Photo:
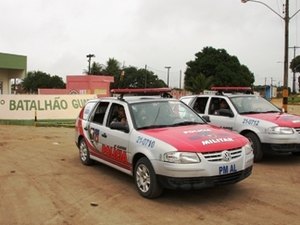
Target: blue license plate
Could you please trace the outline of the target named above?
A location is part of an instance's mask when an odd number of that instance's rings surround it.
[[[227,164],[229,165],[225,165],[219,166],[219,175],[223,175],[232,173],[237,172],[236,165],[234,164]]]

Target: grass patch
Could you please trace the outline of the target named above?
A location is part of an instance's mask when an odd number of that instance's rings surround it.
[[[300,104],[300,96],[290,96],[288,99],[288,103],[291,104]]]
[[[67,127],[74,128],[75,126],[75,120],[40,120],[36,121],[32,120],[0,120],[0,124],[5,125],[27,125],[43,127]]]

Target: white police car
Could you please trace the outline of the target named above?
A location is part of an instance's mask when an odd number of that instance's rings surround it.
[[[80,157],[83,164],[90,165],[94,160],[108,165],[134,177],[135,184],[139,193],[145,198],[154,198],[159,196],[164,188],[188,190],[235,183],[244,179],[251,174],[253,163],[253,151],[248,139],[234,132],[209,125],[187,105],[176,99],[151,96],[145,97],[113,97],[101,98],[88,101],[81,111],[76,122],[75,142],[79,149]]]
[[[284,113],[274,105],[265,99],[253,94],[245,94],[240,92],[248,92],[252,89],[245,87],[231,87],[217,87],[212,90],[218,91],[216,93],[190,96],[185,96],[180,99],[190,106],[211,124],[238,132],[248,138],[252,144],[255,156],[254,161],[258,161],[262,160],[264,153],[268,152],[287,153],[292,153],[296,155],[300,155],[300,116]],[[239,93],[223,93],[225,92],[237,92]]]

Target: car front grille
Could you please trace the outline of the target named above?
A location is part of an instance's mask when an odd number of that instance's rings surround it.
[[[202,153],[202,154],[205,158],[207,161],[214,162],[222,161],[223,159],[222,152],[209,152],[207,153]],[[240,157],[242,154],[242,149],[240,148],[236,149],[234,149],[226,150],[226,151],[230,152],[231,156],[231,159],[234,159]]]
[[[220,175],[208,177],[191,177],[187,178],[171,177],[167,177],[159,175],[158,178],[159,182],[165,187],[172,189],[180,189],[185,190],[198,189],[215,186],[232,184],[236,183],[246,178],[251,175],[252,171],[252,165],[244,170],[224,175]]]

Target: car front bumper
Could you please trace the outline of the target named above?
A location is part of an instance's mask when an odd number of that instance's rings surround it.
[[[194,190],[222,185],[234,184],[246,178],[251,175],[252,171],[252,165],[244,170],[239,171],[237,172],[224,175],[220,175],[207,177],[170,177],[166,176],[158,175],[158,180],[163,187],[170,189],[191,190],[195,189]]]
[[[265,152],[269,152],[286,153],[290,153],[299,152],[300,154],[300,144],[265,144],[264,146],[264,150]]]

